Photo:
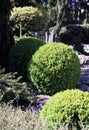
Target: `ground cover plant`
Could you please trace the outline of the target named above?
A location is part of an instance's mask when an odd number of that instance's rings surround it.
[[[71,48],[66,45],[65,45],[62,43],[50,43],[52,44],[47,44],[39,48],[33,56],[30,62],[29,63],[28,68],[29,72],[28,73],[28,77],[32,82],[33,84],[37,89],[39,93],[50,94],[52,95],[53,94],[59,91],[64,90],[69,88],[70,89],[75,88],[75,86],[77,83],[80,77],[80,63],[78,58],[76,54]]]
[[[30,112],[31,111],[23,111],[19,108],[15,109],[17,108],[14,108],[11,106],[5,104],[1,105],[3,104],[0,104],[0,129],[3,130],[47,130],[45,125],[43,124],[42,123],[40,119],[38,114]]]
[[[34,37],[25,37],[21,38],[18,42],[17,40],[17,43],[13,45],[10,51],[10,54],[9,59],[11,71],[15,71],[19,73],[21,75],[25,77],[27,77],[27,66],[28,62],[31,58],[32,56],[39,47],[45,44],[46,43],[42,40],[38,38]]]
[[[67,125],[69,129],[69,130],[73,130],[73,126],[74,127],[78,130],[81,130],[85,125],[85,127],[89,125],[89,94],[88,92],[84,92],[76,89],[74,90],[67,90],[63,92],[60,92],[56,94],[51,98],[50,98],[46,104],[43,108],[40,114],[46,122],[47,124],[48,122],[48,130],[51,130],[56,126],[57,129],[60,128],[60,125],[64,125],[63,126]]]
[[[47,121],[47,123],[42,119],[38,113],[36,113],[26,110],[27,111],[23,111],[19,108],[14,108],[10,105],[2,104],[0,104],[0,129],[3,130],[65,130],[69,130],[68,125],[65,126],[61,125],[60,128],[58,128],[55,126],[54,125],[53,129],[52,128],[50,129],[48,127],[49,123]],[[82,125],[82,126],[81,130],[88,130],[89,128],[89,126],[86,126],[86,127]],[[73,126],[72,128],[74,128],[71,130],[78,130],[77,128]]]

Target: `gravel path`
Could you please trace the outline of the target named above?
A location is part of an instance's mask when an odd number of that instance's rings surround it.
[[[79,55],[80,62],[81,66],[81,75],[79,83],[76,85],[76,89],[77,88],[83,91],[88,91],[89,93],[89,56]]]
[[[83,75],[81,75],[79,83],[76,85],[76,89],[77,88],[83,91],[88,91],[89,93],[89,66],[85,67],[87,66],[81,68],[81,74]]]

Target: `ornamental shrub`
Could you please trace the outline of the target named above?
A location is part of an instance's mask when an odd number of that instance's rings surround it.
[[[27,64],[29,60],[30,60],[32,56],[38,48],[44,44],[46,43],[42,40],[38,38],[32,37],[25,37],[23,38],[22,38],[15,44],[14,45],[11,49],[10,52],[9,61],[10,59],[10,67],[12,71],[16,71],[23,76],[26,77],[27,71]]]
[[[27,86],[26,83],[24,83],[20,81],[21,79],[21,77],[16,78],[18,77],[16,77],[16,73],[11,74],[11,73],[4,74],[6,73],[4,73],[4,69],[1,70],[0,68],[0,103],[3,102],[1,103],[6,102],[4,103],[10,102],[14,105],[18,105],[25,106],[29,105],[33,102],[34,96],[34,95],[31,91]]]
[[[89,25],[85,24],[83,25],[69,24],[69,25],[62,27],[59,33],[59,35],[60,41],[66,44],[71,45],[73,46],[75,50],[85,55],[86,53],[84,50],[83,45],[85,44],[89,44]]]
[[[77,128],[77,130],[81,130],[81,127],[84,126],[88,125],[89,123],[89,94],[88,92],[84,92],[76,89],[74,90],[67,90],[63,92],[60,92],[56,94],[51,98],[50,98],[46,104],[43,108],[40,114],[43,119],[47,122],[49,126],[49,130],[53,130],[52,129],[54,126],[58,128],[59,127],[62,125],[67,125],[70,129],[68,130],[73,130],[72,127],[72,126]]]
[[[12,11],[11,10],[11,14],[10,18],[11,24],[13,28],[14,33],[17,35],[18,30],[20,34],[21,35],[30,31],[32,32],[36,32],[41,31],[45,29],[46,29],[47,26],[49,22],[49,17],[48,13],[45,9],[29,6],[30,7],[27,6],[23,7],[14,7]]]
[[[71,48],[66,45],[62,43],[50,43],[52,44],[47,44],[39,48],[33,56],[30,62],[29,61],[28,70],[28,77],[32,82],[35,87],[36,85],[36,87],[40,93],[51,94],[51,95],[59,91],[67,89],[75,88],[75,86],[78,81],[80,77],[80,63],[78,58],[76,54]]]

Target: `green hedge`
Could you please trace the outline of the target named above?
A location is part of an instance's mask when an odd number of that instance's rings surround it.
[[[51,94],[51,95],[59,91],[64,90],[68,88],[71,89],[71,88],[75,88],[75,86],[78,81],[80,77],[80,63],[78,58],[76,54],[71,48],[66,45],[62,43],[50,43],[52,44],[47,44],[39,48],[33,56],[31,61],[29,62],[28,69],[28,77],[32,82],[35,87],[36,85],[36,87],[40,93]]]
[[[87,92],[83,92],[79,90],[75,89],[77,90],[67,90],[63,92],[60,92],[56,94],[50,99],[48,101],[44,107],[43,108],[40,114],[43,119],[47,122],[49,126],[49,130],[52,130],[53,127],[59,128],[62,125],[67,125],[70,129],[68,130],[73,130],[73,127],[76,127],[76,130],[81,130],[83,126],[87,126],[89,123],[89,93]]]
[[[83,43],[88,44],[89,42],[89,37],[88,39],[89,31],[89,25],[84,24],[86,25],[79,25],[73,24],[75,25],[70,24],[69,25],[62,27],[59,33],[60,37],[60,41],[70,45],[76,44],[75,45],[80,43],[80,44],[82,43],[85,44]]]
[[[89,25],[85,24],[83,25],[79,25],[73,24],[75,25],[70,24],[69,25],[62,27],[59,33],[59,37],[60,41],[68,45],[72,45],[76,51],[81,52],[79,53],[85,54],[84,51],[83,45],[81,44],[89,44]]]
[[[22,38],[18,41],[17,42],[12,48],[11,47],[9,59],[11,71],[15,71],[19,72],[19,74],[26,77],[27,75],[27,66],[28,62],[31,58],[32,56],[39,47],[45,44],[46,43],[42,40],[38,38],[32,37],[25,37],[23,38]]]

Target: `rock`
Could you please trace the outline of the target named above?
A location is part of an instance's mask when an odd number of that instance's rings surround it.
[[[81,68],[81,74],[84,75],[89,75],[89,68]]]
[[[89,85],[89,75],[82,75],[80,78],[80,82],[79,80],[80,83]]]
[[[82,91],[88,91],[89,93],[89,86],[84,84],[83,84],[80,83],[76,85],[76,88]]]
[[[37,102],[32,105],[29,109],[30,111],[38,113],[42,110],[42,108],[47,101],[51,96],[47,95],[37,95],[36,98],[37,98]]]
[[[43,95],[42,94],[35,96],[37,97],[39,101],[45,100],[45,101],[49,99],[51,96],[47,95]]]
[[[89,56],[82,55],[78,55],[78,56],[80,60],[80,64],[83,65],[89,65]]]

